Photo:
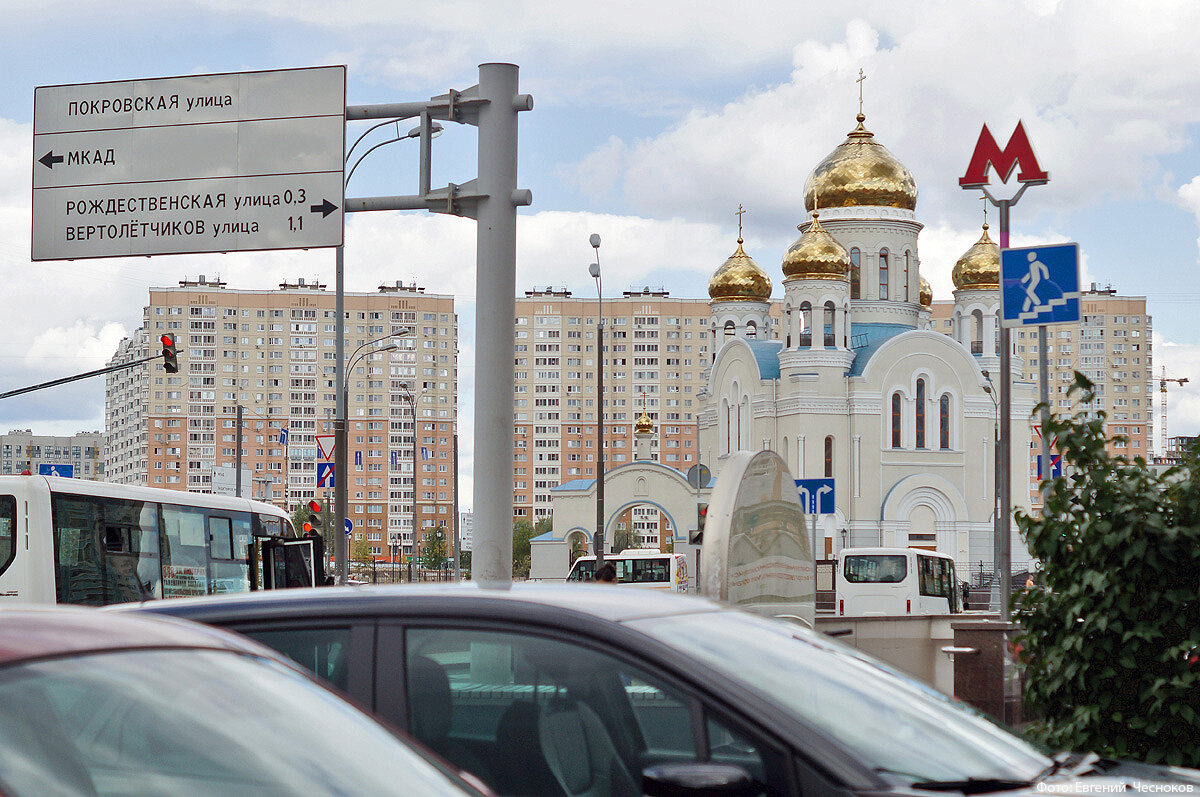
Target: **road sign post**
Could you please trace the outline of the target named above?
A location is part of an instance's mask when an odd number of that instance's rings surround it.
[[[32,260],[47,260],[340,246],[343,240],[345,101],[346,67],[328,67],[160,78],[129,81],[39,87],[35,89],[34,126]]]
[[[810,540],[814,554],[818,549],[816,537],[816,519],[818,515],[831,515],[836,513],[835,500],[835,480],[830,478],[794,479],[800,498],[800,502],[809,519],[810,525]]]

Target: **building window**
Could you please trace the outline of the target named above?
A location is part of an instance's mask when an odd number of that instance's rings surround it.
[[[905,252],[904,271],[903,275],[904,279],[904,301],[910,301],[910,289],[909,285],[911,253],[907,251]]]
[[[926,413],[925,406],[926,388],[924,379],[918,379],[916,383],[915,430],[915,447],[919,449],[926,447],[925,442],[925,429]]]
[[[724,326],[724,337],[726,341],[727,341],[733,337],[735,333],[735,325],[733,321],[727,321]]]
[[[754,321],[751,320],[746,322],[746,337],[749,339],[756,339],[757,335],[757,329],[756,325]]]
[[[947,451],[950,447],[950,395],[947,393],[942,395],[939,401],[939,448]]]
[[[825,478],[833,478],[833,452],[834,438],[831,436],[826,436],[824,444],[824,474]]]
[[[879,255],[879,299],[884,300],[888,299],[888,291],[889,279],[888,275],[889,261],[889,251],[885,248],[880,250]]]
[[[861,277],[860,273],[861,261],[861,251],[856,247],[850,250],[851,272],[851,299],[860,299],[860,284]]]
[[[800,321],[801,327],[799,345],[801,347],[811,347],[812,341],[811,323],[812,317],[812,308],[810,303],[806,301],[800,304]]]
[[[824,307],[823,330],[823,343],[825,347],[831,347],[835,346],[834,333],[834,322],[835,308],[834,303],[831,301],[825,303]]]
[[[897,449],[901,447],[901,395],[897,392],[892,394],[891,407],[891,447]]]

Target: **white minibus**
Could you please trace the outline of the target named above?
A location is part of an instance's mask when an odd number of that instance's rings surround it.
[[[835,579],[837,614],[843,616],[896,616],[914,614],[945,614],[961,612],[960,592],[953,558],[943,553],[914,548],[846,548],[836,558]]]
[[[664,553],[651,549],[625,549],[619,553],[605,554],[604,563],[612,563],[616,570],[618,584],[643,588],[664,589],[679,592],[688,592],[690,587],[686,555],[680,554]],[[587,582],[592,580],[595,572],[596,558],[593,554],[577,558],[565,580],[569,582]]]
[[[297,539],[287,514],[273,505],[248,499],[68,478],[25,475],[0,477],[0,602],[63,603],[97,605],[161,598],[181,597],[289,586],[313,586],[324,581],[320,542],[306,538]]]

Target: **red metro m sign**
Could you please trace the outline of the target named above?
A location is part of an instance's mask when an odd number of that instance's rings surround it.
[[[959,181],[961,188],[979,188],[989,183],[988,166],[994,167],[1001,182],[1006,182],[1016,167],[1021,166],[1017,176],[1018,182],[1035,185],[1045,184],[1049,179],[1048,173],[1041,169],[1022,124],[1019,120],[1006,146],[1001,149],[985,123],[978,139],[966,173]]]

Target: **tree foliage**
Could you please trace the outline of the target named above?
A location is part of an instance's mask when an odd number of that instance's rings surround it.
[[[1108,756],[1195,766],[1200,763],[1200,463],[1194,449],[1180,465],[1158,475],[1139,457],[1132,461],[1106,451],[1105,413],[1092,417],[1081,411],[1068,418],[1053,417],[1043,432],[1057,436],[1069,477],[1054,479],[1041,520],[1018,512],[1017,521],[1031,553],[1042,565],[1041,585],[1014,596],[1014,619],[1022,625],[1020,660],[1027,671],[1025,701],[1042,718],[1031,725],[1029,733],[1052,748],[1095,751]],[[1072,391],[1090,400],[1092,384],[1078,373]]]
[[[515,521],[513,525],[513,578],[528,578],[531,567],[531,540],[535,537],[539,536],[552,530],[552,519],[545,517],[533,524],[523,519]]]
[[[421,567],[430,570],[437,570],[443,568],[448,559],[447,548],[446,530],[444,525],[440,525],[435,529],[424,534],[419,562]]]

